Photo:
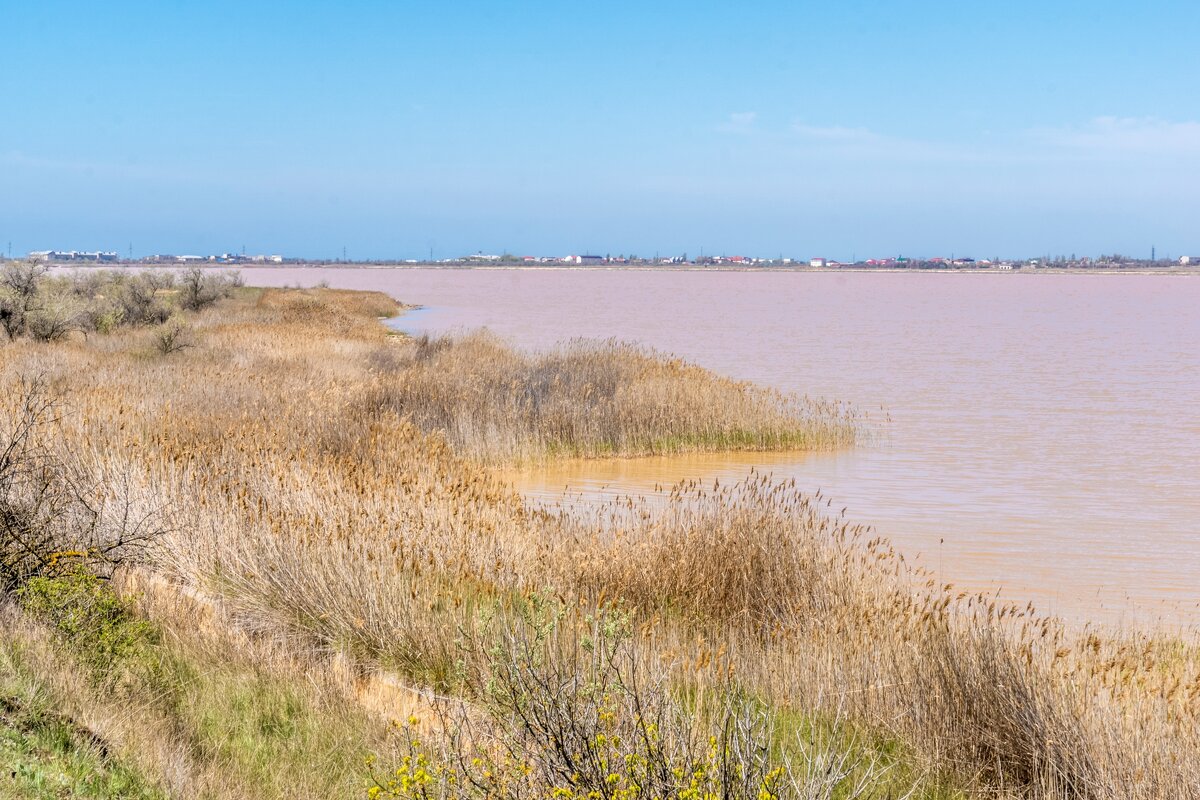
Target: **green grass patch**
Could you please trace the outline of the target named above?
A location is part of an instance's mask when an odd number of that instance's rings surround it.
[[[129,666],[145,666],[151,659],[151,649],[157,637],[152,625],[136,618],[129,604],[115,593],[108,584],[80,565],[58,575],[36,577],[27,581],[16,593],[21,606],[26,612],[50,625],[63,637],[73,653],[88,669],[96,682],[107,682]]]
[[[929,774],[918,766],[918,756],[901,740],[867,729],[846,720],[837,720],[826,715],[785,709],[772,709],[770,713],[773,721],[772,742],[776,760],[796,762],[807,758],[810,753],[831,748],[844,754],[848,765],[874,763],[885,769],[867,796],[881,798],[908,797],[912,800],[966,800],[967,795],[948,778]],[[846,787],[854,786],[862,773],[862,769],[851,769]]]
[[[257,797],[349,797],[362,790],[361,766],[364,756],[379,744],[366,738],[380,725],[347,704],[335,706],[320,703],[312,695],[263,672],[225,664],[176,662],[172,671],[180,681],[170,712],[199,760],[222,765],[247,786],[254,786]]]
[[[386,740],[384,722],[370,717],[353,700],[299,680],[289,680],[289,673],[191,646],[161,634],[153,623],[137,617],[128,601],[118,596],[108,584],[81,570],[28,582],[18,593],[24,611],[57,631],[62,658],[56,668],[82,671],[92,679],[88,685],[98,697],[134,708],[151,730],[169,730],[191,762],[191,771],[217,778],[231,796],[246,790],[259,798],[350,797],[363,791],[362,759]],[[68,735],[70,719],[22,713],[20,725],[0,714],[4,746],[0,761],[9,773],[19,773],[29,790],[14,797],[157,797],[135,773],[111,763],[103,749],[89,748],[85,740]],[[12,663],[20,643],[9,642],[4,650]],[[16,675],[15,666],[0,662],[0,675]],[[34,708],[25,698],[8,704],[13,708]],[[0,683],[0,713],[6,695]]]
[[[20,645],[7,640],[0,647],[0,797],[9,800],[78,798],[156,800],[167,797],[153,783],[108,752],[106,745],[56,711],[22,663]]]

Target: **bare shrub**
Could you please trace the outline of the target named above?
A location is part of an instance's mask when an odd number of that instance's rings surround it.
[[[44,276],[48,271],[47,266],[31,262],[25,263],[13,262],[5,265],[0,271],[0,323],[10,340],[24,334],[28,329],[30,313],[37,310],[39,289]]]
[[[536,593],[519,621],[499,626],[494,644],[485,648],[476,640],[464,674],[466,692],[480,698],[478,707],[451,700],[440,702],[433,741],[425,742],[413,724],[403,730],[405,757],[397,769],[375,780],[375,796],[406,798],[627,798],[722,797],[730,800],[859,798],[884,796],[887,767],[854,750],[853,742],[842,738],[802,738],[780,744],[772,715],[729,681],[710,703],[685,702],[672,687],[669,673],[639,647],[627,616],[611,609],[581,617]]]
[[[72,271],[68,276],[67,281],[71,292],[81,299],[92,299],[98,295],[102,295],[114,279],[114,273],[108,271],[94,270],[77,270]]]
[[[55,435],[63,406],[43,378],[18,379],[12,401],[3,405],[0,421],[0,591],[10,591],[34,576],[50,574],[70,563],[88,565],[102,574],[136,555],[163,532],[156,510],[140,511],[117,476],[96,475],[62,445]]]
[[[164,355],[180,352],[195,345],[192,329],[186,321],[180,317],[176,316],[169,319],[156,329],[154,339],[157,350]]]
[[[180,305],[187,310],[197,311],[207,307],[228,295],[240,280],[240,276],[230,276],[208,273],[197,267],[186,269],[179,277],[180,295]]]
[[[147,272],[131,276],[117,284],[118,298],[123,310],[122,319],[129,324],[140,325],[161,324],[169,318],[171,310],[168,304],[160,295],[160,281],[151,273]]]
[[[29,337],[35,341],[52,342],[66,338],[71,333],[81,329],[84,317],[84,312],[80,301],[70,293],[57,288],[43,287],[39,293],[37,306],[26,313],[26,331]]]

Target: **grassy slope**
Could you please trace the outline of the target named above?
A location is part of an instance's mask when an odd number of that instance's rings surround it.
[[[358,705],[351,695],[333,690],[319,673],[304,674],[262,667],[243,658],[225,658],[230,642],[210,640],[188,628],[195,620],[186,620],[178,628],[153,626],[160,640],[120,665],[121,680],[101,687],[89,679],[87,646],[78,651],[10,608],[5,615],[0,646],[0,776],[13,772],[13,797],[81,797],[116,798],[203,797],[321,798],[357,796],[363,788],[365,756],[387,751],[387,726]],[[98,720],[104,739],[73,722],[71,717]]]
[[[140,773],[109,753],[105,745],[61,714],[34,677],[21,667],[18,642],[7,638],[0,646],[0,798],[39,800],[54,798],[96,798],[100,800],[152,800],[166,796]]]

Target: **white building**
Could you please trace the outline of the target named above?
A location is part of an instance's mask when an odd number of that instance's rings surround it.
[[[34,251],[29,254],[29,258],[34,261],[45,262],[83,261],[88,262],[114,262],[118,260],[118,253],[108,251],[57,251],[49,250],[47,251]]]
[[[1185,266],[1193,265],[1194,266],[1200,265],[1200,256],[1182,256],[1179,260],[1180,265]]]
[[[811,258],[809,262],[810,267],[818,268],[827,266],[827,259],[818,257],[816,258]]]

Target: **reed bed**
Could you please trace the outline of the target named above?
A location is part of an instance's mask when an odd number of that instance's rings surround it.
[[[458,454],[489,461],[534,461],[552,457],[639,456],[698,451],[831,449],[852,443],[859,424],[853,411],[839,403],[792,396],[722,377],[694,365],[628,343],[574,340],[543,353],[522,353],[484,332],[455,337],[421,338],[377,361],[384,379],[370,401],[408,416],[423,430],[442,433]]]
[[[231,634],[224,646],[269,673],[292,674],[288,659],[387,670],[410,683],[472,703],[486,701],[469,665],[540,630],[524,621],[533,598],[551,595],[564,610],[554,627],[555,653],[568,654],[593,637],[589,621],[603,608],[628,616],[634,665],[663,683],[674,702],[695,710],[735,695],[748,697],[799,731],[835,729],[862,754],[859,772],[879,779],[865,796],[1084,798],[1200,797],[1200,651],[1196,642],[1123,631],[1075,630],[1033,611],[955,590],[905,563],[886,541],[830,512],[826,501],[756,474],[734,486],[682,484],[645,503],[618,500],[590,511],[531,510],[480,462],[542,457],[559,449],[598,454],[614,448],[715,446],[758,423],[756,446],[796,444],[781,433],[798,418],[777,397],[623,345],[573,345],[539,356],[513,354],[486,337],[412,343],[389,336],[376,320],[395,306],[383,296],[321,290],[249,290],[187,317],[195,345],[164,355],[145,326],[53,343],[19,340],[0,350],[2,385],[36,373],[70,400],[49,438],[68,447],[78,471],[121,476],[122,490],[136,509],[158,509],[162,530],[144,565],[179,590],[218,598]],[[690,392],[730,398],[731,412],[710,411],[681,398]],[[664,406],[676,396],[701,423],[693,430]],[[592,398],[599,423],[570,408],[569,398]],[[255,646],[264,639],[287,642],[285,658]],[[629,391],[644,411],[620,416]],[[832,446],[844,432],[807,440],[812,446]],[[845,413],[817,414],[841,432]],[[845,783],[811,796],[850,796]],[[556,411],[534,415],[531,395]],[[588,377],[575,383],[563,376],[578,368]]]

